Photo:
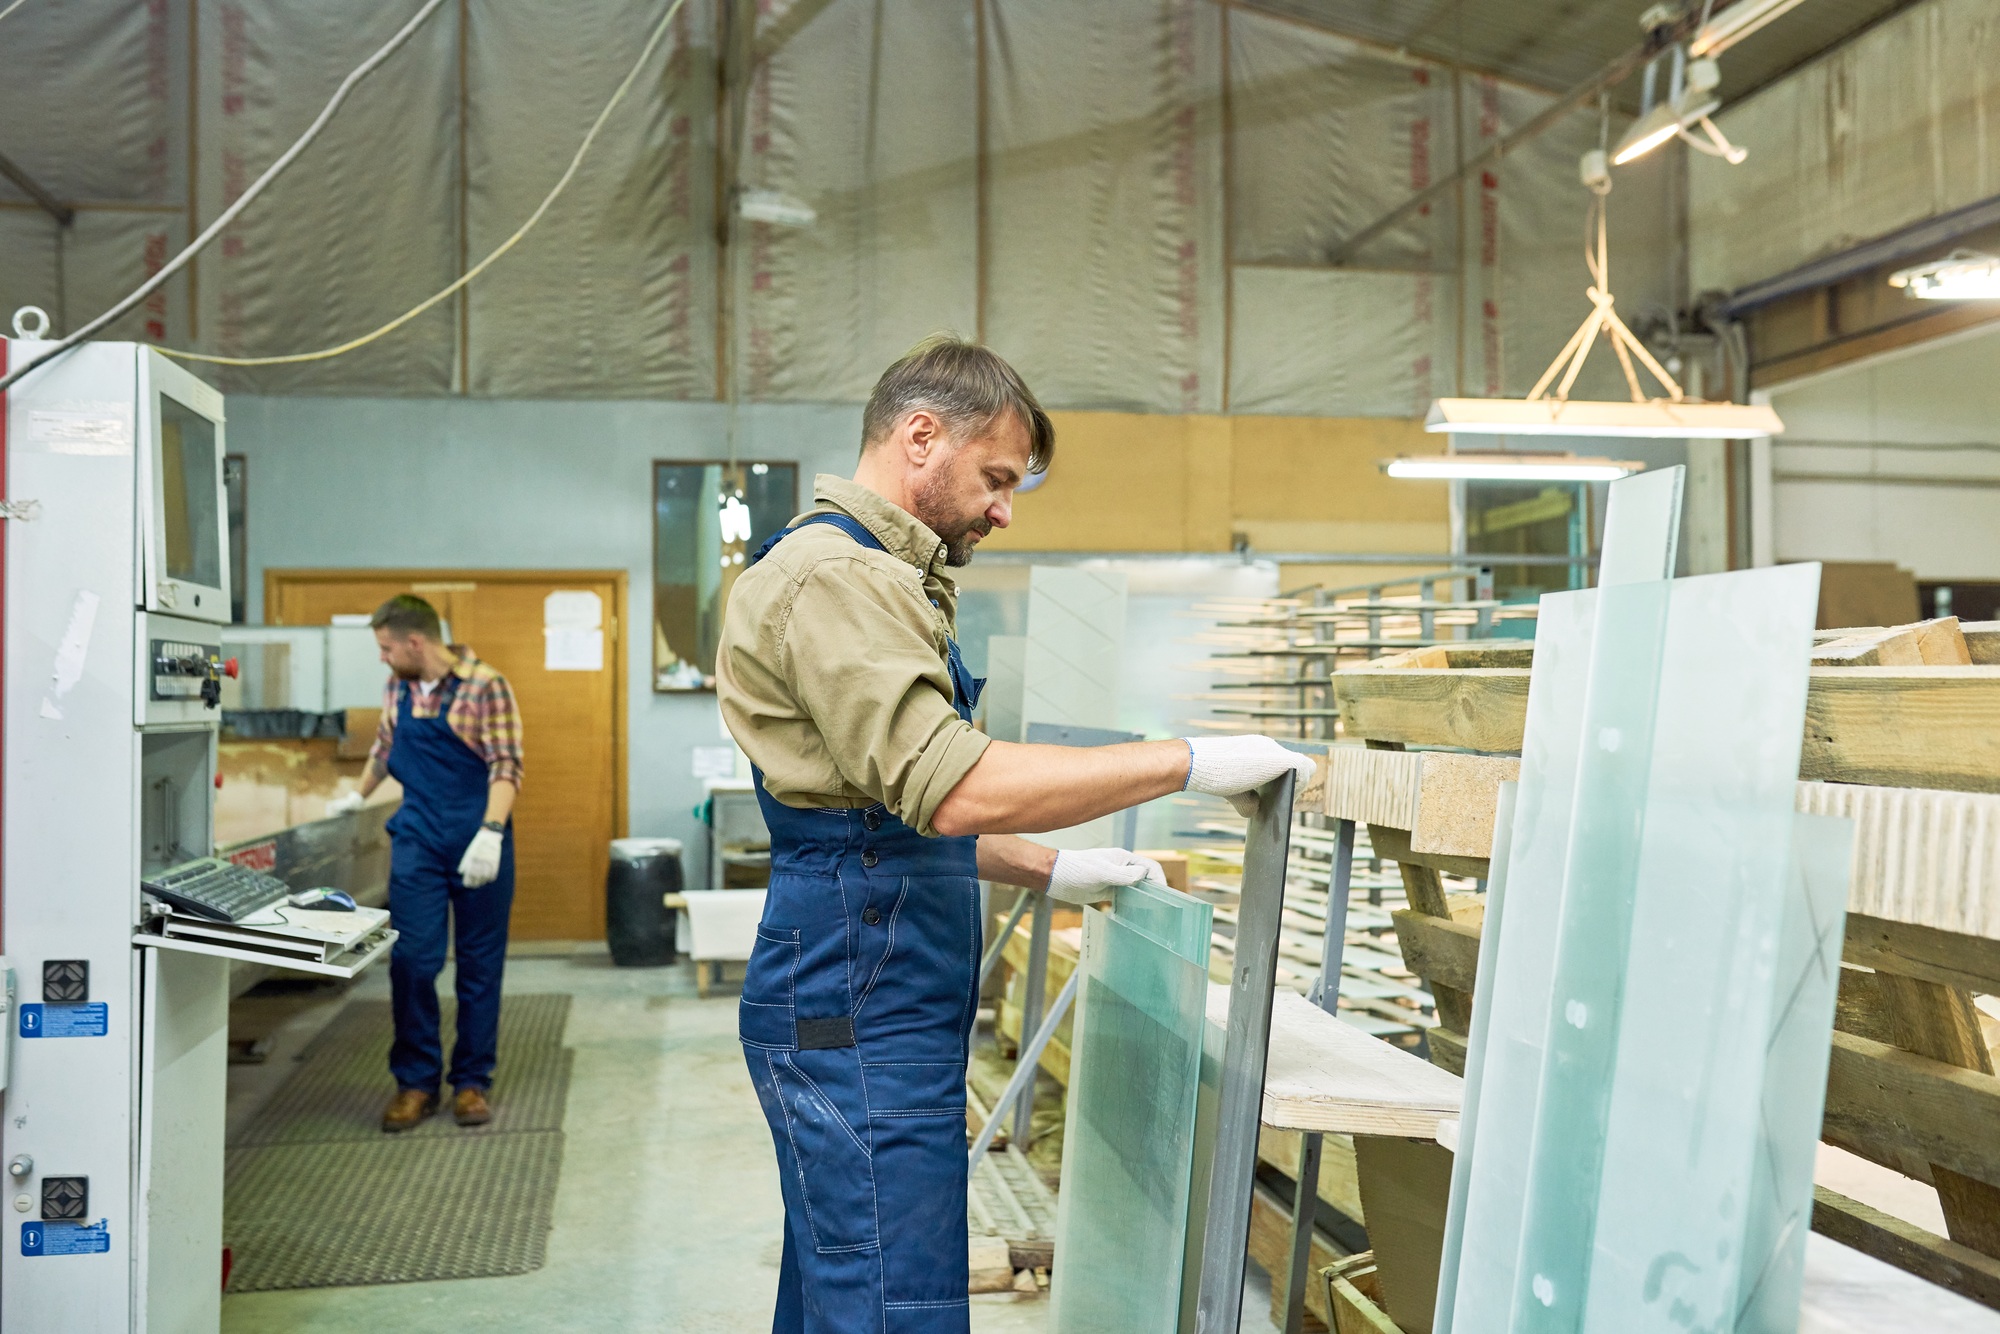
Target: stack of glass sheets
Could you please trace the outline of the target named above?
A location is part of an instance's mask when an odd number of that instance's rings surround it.
[[[1052,1296],[1053,1330],[1075,1334],[1160,1334],[1180,1328],[1185,1280],[1199,1273],[1199,1210],[1207,1194],[1194,1179],[1197,1141],[1209,1129],[1198,1124],[1203,1077],[1211,906],[1162,886],[1143,884],[1119,890],[1110,912],[1086,909],[1072,1049]]]
[[[1499,873],[1503,916],[1489,907],[1467,1075],[1472,1084],[1454,1184],[1437,1328],[1455,1334],[1524,1330],[1778,1330],[1794,1326],[1845,907],[1851,825],[1816,819],[1806,831],[1794,809],[1818,568],[1800,565],[1676,581],[1646,580],[1543,598],[1520,783]]]

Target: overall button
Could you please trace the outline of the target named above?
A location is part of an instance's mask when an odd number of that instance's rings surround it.
[[[861,915],[862,920],[866,925],[873,926],[878,925],[881,919],[879,911],[871,906],[864,909]]]
[[[871,809],[864,814],[863,819],[864,827],[870,831],[880,830],[882,822],[882,816],[880,812]]]
[[[868,850],[863,853],[861,857],[861,864],[866,868],[874,868],[878,863],[879,859],[877,854],[872,850]]]

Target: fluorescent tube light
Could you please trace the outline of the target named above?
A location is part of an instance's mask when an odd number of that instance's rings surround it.
[[[794,197],[775,190],[753,189],[743,191],[738,200],[738,214],[746,220],[764,222],[780,226],[800,228],[813,226],[817,219],[817,213],[810,205]]]
[[[1688,439],[1749,439],[1781,434],[1785,426],[1770,406],[1657,399],[1644,402],[1533,399],[1436,399],[1426,419],[1425,430],[1434,433],[1516,436],[1573,436]]]
[[[1389,477],[1406,479],[1455,480],[1590,482],[1609,482],[1644,469],[1643,463],[1558,455],[1506,454],[1494,452],[1393,459],[1381,465]]]
[[[1891,275],[1888,280],[1891,286],[1905,289],[1911,297],[1935,300],[1983,300],[2000,299],[2000,258],[1960,249],[1946,259],[1903,269]]]

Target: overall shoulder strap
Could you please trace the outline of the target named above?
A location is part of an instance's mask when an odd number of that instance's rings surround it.
[[[865,525],[846,515],[825,512],[810,515],[799,522],[772,535],[751,557],[750,564],[754,564],[765,556],[778,542],[812,524],[828,524],[838,528],[864,547],[886,551],[885,547]]]

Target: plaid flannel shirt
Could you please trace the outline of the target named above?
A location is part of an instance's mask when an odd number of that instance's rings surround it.
[[[457,679],[447,722],[452,731],[489,766],[489,783],[507,781],[520,788],[523,771],[522,724],[517,702],[505,677],[461,646],[451,646],[459,660],[450,673]],[[368,759],[372,771],[385,776],[395,728],[405,694],[410,693],[412,718],[436,718],[443,695],[443,683],[426,698],[410,682],[393,676],[387,684],[377,734]]]

